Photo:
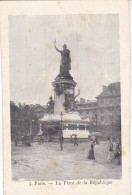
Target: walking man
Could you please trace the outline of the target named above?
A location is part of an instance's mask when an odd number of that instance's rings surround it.
[[[119,166],[121,163],[121,147],[119,139],[116,139],[115,151],[115,155],[114,158],[117,159]]]
[[[15,146],[17,146],[18,142],[18,137],[16,137],[15,140]]]
[[[78,147],[77,139],[77,135],[75,135],[74,140],[74,146],[77,145]]]

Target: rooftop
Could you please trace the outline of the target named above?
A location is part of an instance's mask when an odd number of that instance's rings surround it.
[[[85,122],[89,122],[89,121],[88,117],[87,119],[81,119],[80,114],[79,116],[78,112],[70,112],[66,114],[63,114],[62,121],[69,121],[70,123],[70,121]],[[50,121],[48,122],[53,121],[61,121],[61,116],[58,114],[53,114],[51,115],[47,114],[41,119],[40,120],[41,122],[48,121],[46,122]]]
[[[120,95],[120,82],[116,82],[114,83],[109,84],[106,88],[105,86],[105,88],[101,94],[97,96],[97,98],[102,97],[104,97],[116,95]]]

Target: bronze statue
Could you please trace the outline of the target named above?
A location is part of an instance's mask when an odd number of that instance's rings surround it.
[[[71,71],[71,63],[70,50],[67,49],[67,45],[65,43],[63,46],[63,50],[59,50],[56,46],[56,42],[55,40],[54,45],[55,49],[60,53],[61,53],[61,57],[60,70],[60,75],[63,76],[68,76],[70,74],[69,71],[70,69]]]

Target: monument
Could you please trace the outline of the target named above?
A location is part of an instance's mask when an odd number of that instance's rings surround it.
[[[77,84],[73,79],[73,78],[70,73],[71,67],[71,61],[70,50],[68,49],[66,44],[63,45],[63,50],[59,50],[56,45],[56,40],[54,43],[55,50],[56,49],[61,55],[60,69],[59,73],[52,84],[52,85],[54,89],[54,104],[51,104],[55,107],[54,108],[53,112],[47,112],[50,114],[46,114],[41,120],[42,128],[46,126],[42,124],[47,124],[50,128],[55,129],[59,129],[59,125],[58,127],[55,125],[60,124],[61,128],[61,132],[65,138],[70,138],[71,135],[75,135],[75,134],[80,138],[88,138],[89,133],[88,129],[89,123],[89,119],[81,119],[81,118],[78,112],[76,112],[76,103],[75,101],[76,97],[81,93],[79,92],[75,97],[75,88]]]
[[[68,50],[66,44],[63,45],[63,50],[59,50],[56,46],[56,42],[54,42],[54,46],[57,51],[61,54],[60,72],[58,75],[55,79],[55,80],[52,84],[54,88],[54,114],[66,113],[75,109],[75,88],[77,83],[74,81],[72,76],[71,76],[69,71],[71,70],[71,63],[70,50]]]

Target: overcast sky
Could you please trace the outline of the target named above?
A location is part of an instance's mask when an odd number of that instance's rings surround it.
[[[102,92],[102,85],[107,85],[112,82],[116,82],[120,80],[119,59],[119,42],[118,15],[62,15],[58,16],[54,15],[52,16],[9,16],[9,42],[10,64],[10,90],[11,100],[18,103],[18,102],[32,104],[38,103],[44,105],[47,103],[49,97],[54,94],[52,85],[51,84],[59,72],[60,62],[60,54],[54,49],[53,42],[56,38],[58,48],[61,49],[63,44],[66,43],[68,48],[71,52],[71,74],[77,83],[76,92],[80,89],[80,97],[91,100],[96,99],[94,98]]]

